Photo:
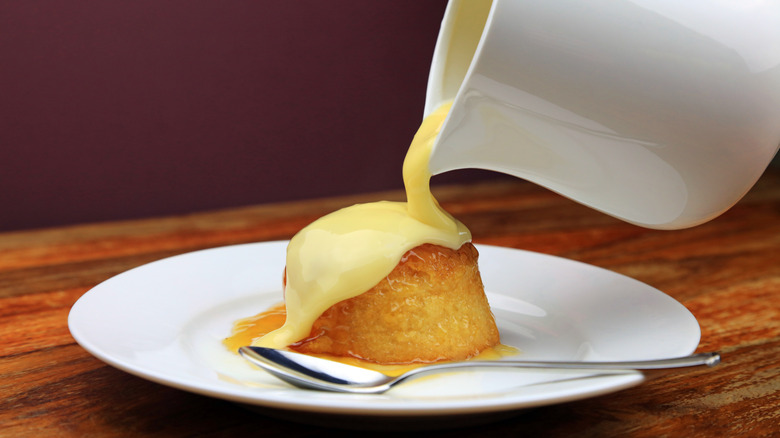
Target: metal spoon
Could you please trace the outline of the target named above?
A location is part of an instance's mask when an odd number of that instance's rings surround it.
[[[530,368],[544,370],[568,370],[591,371],[598,374],[622,374],[640,371],[664,370],[702,366],[714,366],[720,362],[720,355],[716,353],[705,353],[669,359],[617,362],[559,362],[506,360],[496,361],[471,361],[434,364],[413,369],[397,377],[389,376],[379,372],[294,352],[250,346],[240,348],[239,353],[246,359],[280,379],[301,388],[350,393],[382,393],[394,386],[412,377],[427,373],[457,369],[476,368]]]

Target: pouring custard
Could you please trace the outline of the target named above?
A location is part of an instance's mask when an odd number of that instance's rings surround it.
[[[499,343],[499,335],[485,295],[477,264],[478,252],[471,243],[471,234],[464,225],[441,208],[430,192],[428,162],[434,142],[449,110],[449,105],[444,105],[425,119],[413,140],[404,162],[403,173],[407,202],[378,202],[351,206],[322,217],[303,229],[290,240],[287,250],[284,284],[284,305],[252,319],[238,322],[231,337],[224,342],[233,350],[245,345],[292,349],[299,352],[356,358],[382,364],[396,364],[468,359]],[[282,326],[277,327],[283,314],[287,314]]]

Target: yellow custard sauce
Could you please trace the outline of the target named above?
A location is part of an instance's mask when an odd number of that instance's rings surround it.
[[[283,348],[307,336],[315,320],[332,305],[360,294],[369,289],[390,273],[407,251],[423,243],[430,243],[456,249],[472,238],[466,227],[443,210],[430,192],[429,181],[431,176],[427,165],[433,144],[451,105],[445,105],[426,118],[414,138],[405,159],[403,173],[408,203],[384,201],[355,205],[324,216],[303,229],[292,238],[287,250],[285,299],[287,319],[283,326],[258,340],[255,345],[274,348]]]
[[[469,357],[498,343],[498,333],[490,313],[476,266],[476,251],[470,243],[472,235],[465,226],[441,208],[431,192],[428,164],[433,145],[452,104],[446,104],[425,118],[411,144],[403,164],[403,178],[408,202],[378,202],[354,205],[324,216],[304,228],[291,239],[287,249],[285,279],[284,304],[254,317],[236,322],[232,336],[224,342],[233,351],[242,346],[253,345],[280,349],[311,341],[312,326],[330,309],[331,314],[337,306],[345,306],[349,299],[364,299],[366,290],[383,296],[376,301],[384,300],[394,287],[387,283],[402,259],[406,269],[421,262],[408,257],[426,258],[438,271],[431,276],[439,275],[441,283],[426,279],[412,289],[419,291],[419,295],[404,295],[404,300],[421,301],[408,317],[424,320],[430,305],[444,304],[440,311],[433,320],[441,329],[441,338],[453,338],[473,341],[476,348],[467,354],[465,346],[454,346],[460,357]],[[470,320],[440,296],[458,289],[464,289],[464,305],[472,309],[480,309],[484,313]],[[360,327],[373,326],[380,320],[398,316],[390,308],[380,307],[381,311],[363,322]],[[343,356],[366,357],[352,351],[343,351]],[[388,336],[392,342],[404,342],[407,347],[414,341],[402,340]],[[462,317],[466,324],[459,328],[454,321]],[[405,321],[396,319],[392,324],[405,325]],[[409,281],[416,281],[420,278],[415,272]],[[467,327],[483,328],[487,325],[487,330],[474,330]],[[387,330],[377,337],[385,339]],[[376,362],[387,363],[391,362],[371,358]],[[431,342],[429,338],[428,344],[438,345],[438,341]],[[336,324],[343,323],[330,318]]]

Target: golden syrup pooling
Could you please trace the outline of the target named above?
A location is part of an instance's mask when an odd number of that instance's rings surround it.
[[[281,327],[285,320],[286,313],[284,304],[279,304],[254,316],[242,319],[236,322],[233,327],[233,331],[230,337],[226,338],[223,342],[229,350],[236,352],[240,347],[250,345],[253,340]],[[410,370],[426,365],[426,363],[394,364],[381,364],[354,357],[350,357],[321,354],[311,354],[314,356],[378,371],[391,376],[397,376]],[[468,360],[496,360],[520,354],[519,350],[513,347],[498,344],[484,350]],[[289,349],[295,351],[294,347]]]

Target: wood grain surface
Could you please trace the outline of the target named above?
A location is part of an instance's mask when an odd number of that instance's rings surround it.
[[[508,418],[473,418],[473,426],[425,432],[426,436],[670,436],[780,436],[780,184],[780,172],[772,170],[731,210],[711,222],[687,230],[659,231],[635,227],[591,210],[531,184],[513,180],[437,188],[436,193],[443,206],[471,228],[475,242],[518,248],[579,260],[636,278],[671,295],[693,312],[703,329],[699,351],[722,351],[724,363],[713,369],[663,377],[624,391],[590,399],[512,413]],[[403,193],[393,192],[351,197],[278,204],[157,219],[82,225],[33,231],[0,234],[0,436],[269,436],[321,436],[323,428],[300,421],[329,421],[311,416],[267,410],[259,413],[227,402],[166,387],[119,371],[92,357],[72,340],[66,325],[71,305],[92,286],[120,272],[167,256],[210,247],[287,238],[314,219],[337,208],[358,202],[403,198]],[[346,419],[330,419],[329,427],[355,426]],[[371,431],[372,436],[398,436],[398,431]],[[396,428],[409,430],[422,425],[397,423]]]

